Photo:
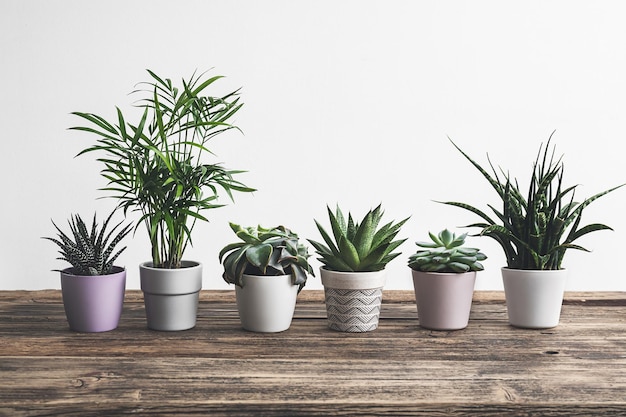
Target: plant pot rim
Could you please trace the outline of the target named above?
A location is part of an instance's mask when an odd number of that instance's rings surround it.
[[[320,270],[332,273],[341,275],[344,274],[377,274],[386,271],[384,268],[380,270],[372,271],[338,271],[329,269],[321,265]]]
[[[192,268],[202,266],[201,262],[190,260],[181,260],[182,268],[157,268],[153,266],[153,261],[147,261],[140,264],[140,268],[144,268],[144,269],[161,271],[166,270],[180,270]]]
[[[289,279],[293,278],[291,274],[270,275],[246,274],[244,273],[242,276],[245,277],[255,278],[264,279],[274,279],[281,278],[283,279],[288,277]],[[293,284],[292,282],[292,285],[299,285],[297,284]]]
[[[434,276],[460,276],[468,274],[475,274],[480,271],[476,271],[454,272],[446,272],[424,271],[416,270],[414,269],[409,267],[409,268],[412,272],[422,274]]]
[[[251,274],[244,273],[243,276],[246,276],[263,278],[267,277],[268,278],[276,278],[280,277],[291,276],[290,274],[270,275],[267,275]]]
[[[564,271],[568,270],[566,268],[554,269],[527,269],[513,268],[506,266],[502,267],[501,266],[501,270],[517,271],[518,272],[524,273],[549,272],[553,272],[551,273]]]
[[[326,287],[337,289],[356,290],[362,290],[380,288],[384,287],[386,279],[386,270],[355,272],[350,272],[334,271],[321,267],[320,270],[322,284]]]
[[[108,274],[96,275],[85,275],[75,274],[71,272],[75,267],[69,267],[64,269],[59,272],[66,277],[81,277],[87,278],[102,277],[106,277],[114,275],[117,275],[121,273],[126,272],[126,268],[124,267],[114,265],[112,268],[112,272]]]

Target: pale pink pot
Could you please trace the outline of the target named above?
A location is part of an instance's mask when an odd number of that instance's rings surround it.
[[[62,294],[65,312],[70,329],[79,332],[100,332],[109,331],[117,328],[122,313],[126,279],[126,269],[119,267],[113,267],[114,273],[108,275],[92,276],[71,275],[71,267],[61,272],[61,280]]]
[[[476,272],[454,273],[423,272],[412,270],[413,280],[420,326],[431,330],[458,330],[467,327],[472,303]]]

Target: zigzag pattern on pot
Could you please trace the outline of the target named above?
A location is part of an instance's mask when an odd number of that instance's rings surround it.
[[[380,309],[382,298],[382,288],[377,289],[357,290],[344,290],[340,289],[326,288],[325,295],[329,328],[336,330],[347,332],[364,332],[375,330],[378,325]]]
[[[352,315],[357,314],[363,315],[380,314],[380,303],[373,305],[366,306],[354,305],[348,305],[330,304],[330,302],[327,306],[327,310],[328,314],[348,315]]]

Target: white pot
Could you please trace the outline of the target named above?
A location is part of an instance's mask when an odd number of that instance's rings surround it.
[[[182,261],[182,267],[177,269],[153,268],[151,262],[146,262],[140,265],[140,273],[141,289],[143,290],[148,328],[163,331],[176,331],[185,330],[195,327],[199,296],[202,285],[202,264],[192,261]]]
[[[242,280],[243,288],[236,285],[236,300],[242,327],[248,331],[269,333],[285,331],[289,328],[294,314],[299,285],[293,285],[291,275],[271,276],[257,276],[244,274]]]
[[[365,332],[374,330],[378,327],[382,297],[382,292],[386,279],[386,271],[362,272],[341,272],[328,270],[320,267],[321,278],[325,291],[325,300],[327,312],[328,325],[330,329],[347,332]]]
[[[539,329],[550,328],[558,326],[567,275],[567,270],[522,270],[502,268],[502,272],[509,322],[512,326],[526,328]]]

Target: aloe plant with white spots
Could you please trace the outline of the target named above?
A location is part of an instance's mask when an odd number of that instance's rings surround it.
[[[43,237],[59,245],[61,257],[56,259],[66,261],[72,265],[70,272],[75,275],[93,276],[110,274],[115,261],[126,248],[126,246],[115,252],[115,248],[125,236],[129,234],[132,229],[132,225],[127,225],[120,228],[122,221],[107,232],[107,227],[113,214],[112,212],[104,222],[101,228],[99,228],[95,213],[89,230],[86,224],[78,214],[72,216],[68,222],[70,227],[70,236],[64,232],[52,221],[58,233],[58,238]],[[116,235],[112,234],[120,227]]]
[[[384,269],[389,262],[401,254],[394,251],[407,239],[394,240],[403,225],[409,218],[396,223],[392,221],[379,227],[384,212],[380,204],[374,209],[369,211],[360,222],[355,222],[350,212],[346,218],[338,205],[334,214],[328,205],[327,208],[332,232],[331,236],[316,219],[315,223],[325,243],[308,239],[315,249],[326,269],[342,272],[357,272],[378,271]]]
[[[458,273],[483,270],[484,268],[480,261],[487,259],[486,255],[476,248],[463,247],[467,236],[467,232],[458,236],[446,228],[437,235],[428,232],[432,242],[416,242],[416,245],[421,248],[414,254],[409,257],[409,265],[413,270],[425,272],[435,272]]]
[[[291,275],[293,284],[299,286],[299,292],[307,282],[307,273],[314,276],[314,272],[308,261],[309,255],[307,247],[300,242],[297,234],[283,226],[271,228],[265,228],[261,226],[251,227],[244,227],[230,222],[230,227],[241,241],[229,244],[220,251],[219,258],[224,267],[223,279],[228,283],[243,287],[243,274],[268,276]]]

